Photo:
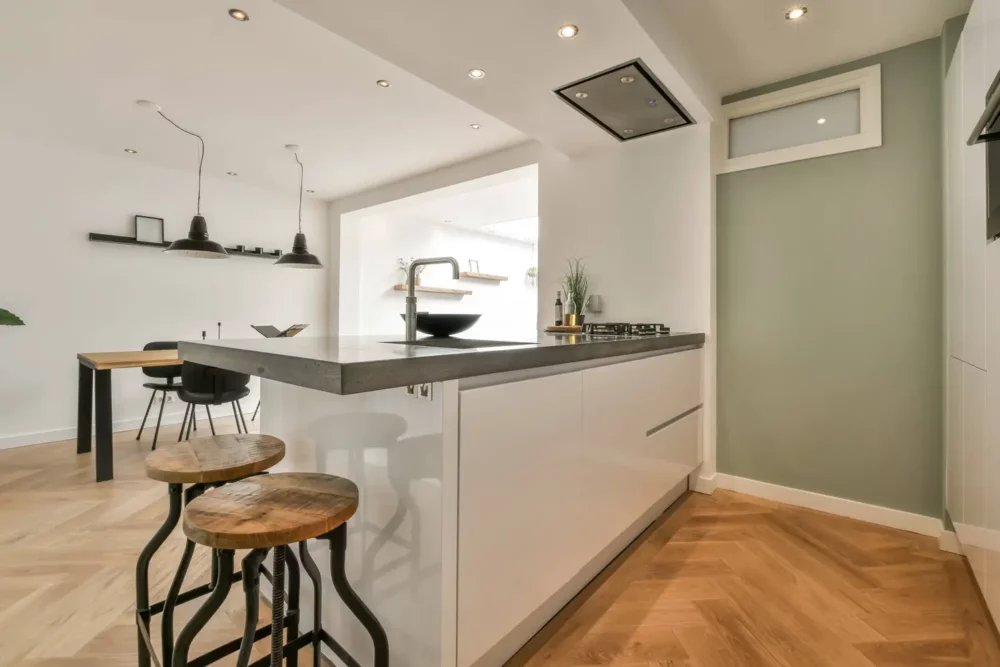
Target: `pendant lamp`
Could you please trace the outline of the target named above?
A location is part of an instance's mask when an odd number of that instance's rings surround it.
[[[323,268],[319,259],[308,251],[306,237],[302,230],[302,208],[304,177],[304,167],[299,157],[300,147],[290,143],[285,148],[292,152],[300,169],[300,179],[298,221],[298,231],[295,235],[291,252],[282,255],[274,264],[284,267],[306,269],[319,269]]]
[[[167,254],[209,259],[225,259],[230,256],[221,244],[210,240],[208,232],[207,222],[200,212],[202,174],[205,146],[203,138],[199,135],[183,128],[163,114],[161,107],[155,103],[145,100],[138,100],[137,104],[142,107],[154,110],[165,120],[182,132],[195,137],[200,140],[200,153],[198,171],[198,188],[196,214],[192,219],[187,237],[173,241],[163,252]]]

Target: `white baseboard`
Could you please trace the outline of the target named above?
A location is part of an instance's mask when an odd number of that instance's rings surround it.
[[[725,474],[717,473],[716,478],[717,487],[766,499],[846,517],[888,527],[939,538],[944,527],[941,519],[859,502]]]
[[[690,479],[690,487],[692,491],[708,495],[714,493],[718,486],[718,473],[713,473],[709,475],[701,475],[695,472]]]
[[[938,537],[939,546],[941,550],[959,555],[963,555],[962,547],[957,535],[954,531],[942,530]]]
[[[53,430],[4,436],[0,436],[0,450],[75,439],[78,430],[74,427]],[[138,429],[142,422],[142,418],[135,418],[113,421],[113,433]],[[164,413],[160,426],[179,424],[185,414],[181,411],[175,413]],[[155,429],[156,419],[155,413],[151,413],[146,425],[146,430]],[[203,422],[207,425],[204,412],[200,411],[199,423]],[[253,411],[245,412],[245,416],[249,424]],[[225,419],[228,415],[224,412],[217,417]],[[228,414],[233,414],[231,409]]]

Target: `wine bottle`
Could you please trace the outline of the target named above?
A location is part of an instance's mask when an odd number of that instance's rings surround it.
[[[555,326],[562,326],[563,322],[563,303],[561,299],[561,291],[557,291],[557,295],[555,303]]]

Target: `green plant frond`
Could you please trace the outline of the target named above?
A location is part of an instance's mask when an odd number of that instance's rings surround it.
[[[4,309],[0,308],[0,325],[17,326],[24,325],[24,322],[18,317],[12,313]]]

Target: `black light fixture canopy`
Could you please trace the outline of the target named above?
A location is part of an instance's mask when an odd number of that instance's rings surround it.
[[[291,252],[282,255],[274,264],[290,268],[313,269],[320,269],[324,267],[317,257],[309,252],[305,235],[302,231],[301,223],[304,175],[304,167],[298,155],[300,149],[298,145],[290,144],[285,147],[292,152],[300,169],[300,185],[298,219],[298,231],[295,236]]]
[[[209,239],[206,219],[200,214],[201,187],[205,145],[203,138],[199,135],[183,128],[166,116],[158,104],[147,100],[137,100],[136,104],[141,107],[154,110],[165,120],[179,130],[198,139],[200,143],[200,150],[198,172],[198,184],[196,214],[192,219],[187,237],[173,241],[163,252],[172,255],[211,259],[225,259],[230,256],[222,245]]]

